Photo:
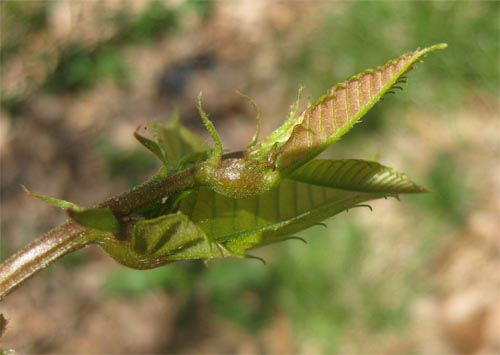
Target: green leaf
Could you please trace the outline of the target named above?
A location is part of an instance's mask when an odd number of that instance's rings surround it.
[[[365,201],[387,196],[387,194],[377,193],[354,192],[311,185],[288,180],[284,180],[278,187],[260,195],[244,199],[234,199],[218,194],[207,188],[201,188],[182,201],[180,210],[185,214],[205,232],[208,237],[223,245],[234,254],[243,256],[246,250],[267,244],[287,239],[288,236],[319,223],[323,220]]]
[[[78,210],[68,209],[68,215],[74,220],[80,224],[86,227],[98,230],[103,232],[107,232],[115,234],[119,232],[120,228],[120,224],[119,222],[113,213],[109,208],[97,208],[93,209],[84,209]]]
[[[256,153],[264,153],[264,157],[267,157],[270,150],[273,147],[279,142],[281,146],[287,140],[294,125],[296,120],[296,116],[299,109],[300,101],[304,87],[300,86],[298,90],[297,98],[295,102],[291,107],[288,117],[282,125],[265,138],[261,144],[257,148]]]
[[[175,172],[186,168],[198,162],[200,156],[205,156],[201,154],[209,149],[203,138],[192,132],[180,123],[177,113],[175,117],[169,124],[153,122],[146,126],[139,127],[134,134],[139,141],[143,145],[162,161],[165,168],[170,172]],[[155,138],[147,137],[152,135]]]
[[[243,255],[246,250],[286,239],[293,234],[316,224],[347,209],[352,208],[366,201],[406,193],[422,192],[427,191],[415,184],[404,175],[377,163],[358,160],[343,160],[339,161],[315,160],[297,171],[288,179],[284,179],[279,186],[258,196],[242,199],[234,199],[218,194],[207,188],[200,188],[181,202],[180,210],[202,229],[210,239],[222,244],[234,254]]]
[[[149,134],[148,127],[140,125],[134,133],[135,138],[145,147],[150,151],[158,158],[162,161],[163,164],[166,168],[168,165],[168,161],[165,153],[156,141],[147,136]]]
[[[382,165],[376,162],[352,159],[346,160],[325,160],[317,159],[310,162],[293,172],[290,178],[297,181],[328,187],[336,188],[353,191],[370,192],[377,192],[390,194],[407,193],[415,193],[428,192],[428,190],[416,184],[405,175],[390,168]]]
[[[66,210],[71,209],[75,211],[81,211],[85,209],[71,202],[39,194],[34,193],[25,186],[21,184],[21,186],[26,193],[30,196],[36,198],[52,205],[60,208],[64,210]]]
[[[382,97],[386,93],[394,86],[400,82],[405,74],[412,69],[414,64],[420,60],[427,54],[432,51],[445,48],[447,44],[439,44],[423,49],[408,53],[388,62],[383,66],[365,71],[335,86],[294,120],[294,125],[290,124],[290,118],[284,125],[285,129],[280,127],[275,133],[271,134],[273,141],[266,140],[251,153],[261,161],[267,158],[274,143],[279,141],[279,154],[276,161],[276,166],[285,176],[316,156],[350,130]]]
[[[140,221],[134,227],[131,241],[132,247],[138,254],[161,258],[163,260],[204,259],[209,259],[218,256],[224,256],[223,251],[210,241],[203,231],[186,216],[181,213],[175,213],[152,219]]]
[[[66,210],[69,217],[83,226],[105,232],[109,232],[115,234],[119,232],[120,228],[120,223],[109,208],[96,208],[86,209],[71,202],[33,193],[28,188],[23,185],[21,185],[25,192],[29,195],[60,208]]]

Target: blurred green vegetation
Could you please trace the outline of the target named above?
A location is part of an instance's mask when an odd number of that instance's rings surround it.
[[[114,20],[118,25],[118,29],[117,33],[113,39],[114,44],[131,44],[135,42],[145,42],[152,41],[169,31],[175,29],[178,25],[178,18],[180,14],[166,7],[165,2],[159,1],[151,1],[142,11],[139,15],[133,16],[125,8],[116,14]]]
[[[47,16],[47,2],[35,2],[29,6],[25,6],[26,4],[21,1],[7,0],[0,4],[2,10],[0,28],[1,28],[0,35],[1,40],[0,53],[0,61],[3,62],[6,57],[22,49],[24,44],[30,40],[30,34],[46,26]]]
[[[89,89],[99,81],[110,79],[119,85],[126,86],[128,82],[128,74],[131,69],[126,66],[122,53],[125,47],[135,44],[146,43],[151,43],[170,33],[176,29],[180,20],[186,13],[193,11],[203,18],[210,16],[212,9],[212,1],[188,1],[182,6],[174,10],[165,1],[150,1],[146,7],[138,14],[132,14],[127,7],[123,7],[109,19],[107,25],[118,28],[112,37],[89,47],[84,47],[76,43],[71,42],[61,48],[55,68],[46,77],[41,89],[56,93]],[[10,0],[2,3],[2,38],[0,50],[0,59],[3,61],[10,56],[16,54],[31,39],[33,34],[47,26],[47,15],[53,3],[48,1],[32,2],[23,2]],[[1,101],[2,107],[12,114],[19,113],[23,98],[8,96]]]
[[[151,42],[177,27],[178,18],[179,14],[168,8],[160,1],[152,1],[139,14],[134,16],[125,8],[117,13],[111,21],[118,29],[114,35],[104,43],[100,44],[94,48],[82,48],[75,44],[68,45],[62,52],[56,68],[46,79],[44,89],[55,92],[62,92],[88,89],[98,82],[109,78],[119,85],[125,86],[129,83],[128,74],[130,70],[124,63],[122,52],[124,47],[137,43]]]
[[[446,42],[449,46],[445,54],[434,54],[425,59],[430,65],[419,65],[417,69],[409,75],[409,82],[418,82],[418,85],[410,85],[404,89],[410,91],[411,95],[398,95],[397,105],[407,105],[408,101],[419,102],[423,101],[435,107],[456,104],[471,95],[471,89],[484,91],[494,97],[498,89],[499,69],[498,54],[500,50],[500,44],[498,40],[500,3],[496,1],[425,1],[399,2],[389,1],[361,2],[342,2],[332,5],[332,11],[315,30],[315,35],[305,41],[304,46],[295,51],[295,56],[281,61],[283,68],[288,75],[290,86],[295,89],[298,83],[303,83],[316,98],[334,83],[344,80],[363,69],[377,66],[402,53],[437,43]],[[338,6],[343,11],[336,11]]]
[[[430,169],[427,178],[429,188],[435,192],[435,198],[420,201],[425,203],[421,208],[437,213],[443,218],[453,225],[460,225],[466,221],[466,217],[472,208],[470,195],[472,196],[471,181],[467,181],[467,177],[460,172],[462,168],[457,161],[457,157],[450,152],[442,152],[436,156]]]
[[[11,115],[13,117],[19,116],[24,112],[26,107],[25,102],[22,98],[17,95],[13,95],[3,94],[0,98],[0,108]]]
[[[118,178],[124,178],[128,185],[132,187],[144,181],[148,174],[155,169],[158,165],[157,159],[151,154],[149,152],[138,145],[136,149],[124,149],[117,146],[111,141],[105,137],[101,137],[95,146],[96,151],[103,161],[106,168],[111,179]]]
[[[119,84],[124,85],[128,83],[127,76],[129,71],[124,64],[120,51],[114,48],[107,47],[91,51],[81,48],[76,45],[72,45],[65,49],[61,56],[60,60],[53,73],[46,78],[44,89],[54,92],[64,92],[88,89],[99,81],[110,79]]]

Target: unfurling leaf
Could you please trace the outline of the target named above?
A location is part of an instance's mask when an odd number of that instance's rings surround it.
[[[28,195],[43,201],[61,209],[66,210],[71,209],[75,211],[81,211],[85,209],[71,202],[43,195],[34,193],[25,186],[21,185],[23,189]]]
[[[165,169],[169,172],[175,172],[193,165],[200,160],[197,156],[202,155],[208,148],[204,140],[181,124],[177,114],[172,122],[166,125],[157,122],[153,122],[146,126],[139,127],[134,134],[137,140],[162,161]],[[150,134],[149,129],[152,133],[153,137],[148,137]]]
[[[216,193],[207,188],[200,188],[181,203],[181,211],[185,214],[205,232],[208,237],[223,245],[234,254],[244,256],[246,250],[283,240],[292,234],[309,227],[362,202],[386,196],[387,194],[355,192],[329,188],[300,183],[286,179],[277,187],[260,195],[244,199],[232,199]]]
[[[159,217],[154,219],[144,220],[135,224],[131,240],[133,249],[139,254],[171,260],[196,259],[207,259],[224,256],[222,250],[206,236],[204,232],[184,214],[180,213],[176,213]]]
[[[234,254],[243,256],[246,250],[286,239],[290,235],[317,224],[326,219],[363,202],[389,196],[395,196],[401,193],[420,192],[425,191],[402,174],[375,163],[359,161],[320,161],[315,166],[323,168],[329,165],[336,167],[338,172],[346,174],[344,178],[318,171],[315,185],[297,182],[286,178],[278,187],[260,195],[244,199],[233,199],[216,193],[206,188],[201,188],[182,201],[180,210],[202,229],[209,238],[223,245]],[[347,177],[352,175],[362,167],[364,171],[362,179],[354,179],[350,184]],[[306,169],[292,178],[309,179],[310,169]]]
[[[165,168],[169,166],[166,154],[155,139],[147,136],[149,135],[148,126],[142,125],[138,127],[134,133],[135,138],[145,147],[157,157],[163,164]]]
[[[278,148],[279,153],[276,163],[277,167],[285,176],[316,156],[350,130],[357,121],[369,111],[408,71],[412,69],[414,64],[431,51],[445,48],[447,44],[439,44],[423,49],[408,53],[388,62],[383,66],[362,72],[342,83],[338,84],[296,118],[290,118],[284,125],[287,129],[280,128],[272,135],[274,142],[266,140],[252,153],[258,157],[267,156],[271,150],[271,146],[276,141],[280,142]],[[293,124],[289,123],[293,119]]]
[[[395,196],[401,193],[421,192],[425,191],[402,174],[376,163],[356,160],[334,161],[317,160],[310,163],[292,175],[290,179],[283,180],[279,186],[258,196],[242,199],[234,199],[216,193],[207,188],[200,188],[182,201],[180,210],[202,229],[209,238],[225,246],[228,250],[237,255],[244,255],[246,250],[286,239],[292,234],[319,223],[323,220],[366,201],[389,196]],[[291,179],[307,182],[302,183]],[[327,168],[332,168],[331,173]]]
[[[22,187],[27,194],[48,203],[60,208],[66,210],[69,217],[83,226],[103,232],[118,233],[120,228],[120,224],[113,213],[109,208],[93,208],[87,209],[68,201],[42,195],[33,193],[29,189],[22,185]]]

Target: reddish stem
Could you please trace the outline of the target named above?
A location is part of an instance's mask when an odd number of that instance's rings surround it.
[[[50,231],[21,250],[12,256],[0,265],[0,301],[14,289],[31,276],[47,266],[52,262],[64,256],[89,244],[93,241],[90,234],[86,232],[85,228],[74,222],[69,221]]]

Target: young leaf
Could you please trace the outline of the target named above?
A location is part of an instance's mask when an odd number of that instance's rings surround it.
[[[157,157],[163,164],[166,169],[169,166],[166,154],[164,150],[160,146],[157,142],[146,135],[149,135],[148,126],[141,125],[136,129],[134,133],[134,137],[145,147]]]
[[[218,194],[207,188],[201,188],[182,201],[180,210],[202,229],[208,237],[223,245],[234,254],[243,256],[246,250],[285,239],[292,234],[319,223],[323,220],[365,201],[387,196],[387,194],[348,191],[305,184],[286,179],[277,187],[260,195],[244,199],[234,199]]]
[[[177,114],[174,119],[167,125],[157,122],[153,122],[148,125],[154,136],[155,141],[147,136],[147,127],[139,127],[134,134],[137,140],[161,160],[165,168],[170,172],[175,172],[184,169],[197,162],[199,159],[193,159],[193,156],[208,150],[208,146],[202,138],[188,129],[180,123],[180,121]]]
[[[202,188],[195,192],[181,203],[181,211],[188,216],[211,238],[222,244],[233,253],[239,255],[244,255],[246,250],[286,239],[292,234],[319,223],[323,220],[366,201],[388,196],[395,195],[400,192],[396,189],[391,193],[371,193],[342,190],[300,183],[286,179],[278,187],[258,196],[245,199],[232,199],[216,193],[206,188]]]
[[[141,254],[167,258],[171,260],[196,259],[209,259],[216,256],[220,257],[223,256],[222,250],[217,247],[205,234],[201,229],[182,213],[176,213],[163,216],[153,219],[140,221],[134,227],[131,242],[135,251]]]
[[[196,259],[208,260],[232,255],[228,250],[212,240],[194,223],[186,216],[179,212],[152,219],[139,220],[133,227],[130,237],[125,240],[117,239],[109,234],[102,234],[95,240],[106,252],[118,262],[129,267],[137,269],[151,269],[174,261]]]
[[[157,122],[152,123],[151,126],[154,132],[158,142],[161,148],[165,153],[168,159],[168,168],[172,171],[178,171],[183,162],[195,155],[207,151],[209,148],[204,139],[187,128],[177,119],[167,126]],[[183,170],[187,166],[182,166]]]
[[[276,131],[281,134],[272,134],[274,141],[283,142],[279,144],[279,153],[276,163],[277,167],[285,176],[313,158],[350,130],[357,121],[383,97],[413,66],[427,54],[432,51],[445,48],[447,44],[440,44],[405,54],[377,68],[365,71],[349,79],[345,82],[338,84],[296,118],[292,126],[288,120],[285,124],[286,130],[280,128]],[[252,154],[261,159],[268,156],[272,146],[272,142],[265,140]]]
[[[378,192],[390,194],[407,193],[415,193],[428,192],[428,190],[416,184],[412,181],[404,174],[398,172],[391,168],[382,165],[376,162],[352,159],[346,160],[325,160],[317,159],[311,161],[293,172],[290,178],[294,180],[321,186],[329,187],[353,191],[370,192]]]
[[[412,182],[403,174],[374,162],[358,160],[340,160],[336,161],[314,160],[293,173],[290,179],[284,179],[278,187],[259,195],[243,199],[234,199],[218,194],[207,188],[200,188],[181,202],[180,210],[203,230],[209,238],[222,244],[234,254],[244,255],[246,250],[274,242],[288,239],[290,235],[319,223],[323,220],[366,201],[406,193],[426,192],[426,190]]]
[[[85,209],[71,202],[39,194],[34,193],[25,186],[21,185],[26,194],[33,197],[43,201],[61,209],[66,210],[71,209],[75,211],[81,211]]]

